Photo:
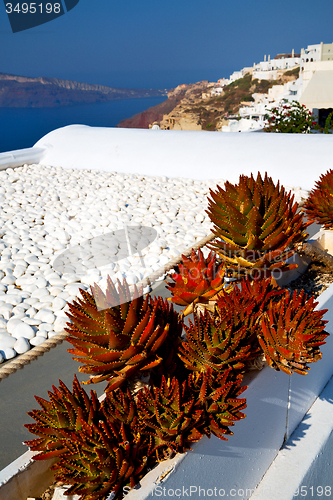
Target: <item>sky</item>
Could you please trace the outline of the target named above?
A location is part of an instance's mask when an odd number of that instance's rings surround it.
[[[332,22],[333,16],[333,0],[323,0],[315,5],[311,0],[295,0],[291,3],[286,0],[240,0],[236,1],[212,0],[205,2],[198,0],[169,0],[165,2],[149,0],[80,0],[74,8],[62,16],[40,26],[16,33],[12,33],[4,2],[0,2],[0,72],[28,76],[54,77],[117,87],[138,88],[172,88],[183,83],[192,83],[202,80],[216,81],[220,78],[227,77],[234,71],[261,61],[269,54],[273,58],[277,53],[290,52],[294,49],[296,53],[309,44],[333,42]]]

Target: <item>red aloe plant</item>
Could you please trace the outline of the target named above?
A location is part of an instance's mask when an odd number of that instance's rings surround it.
[[[100,417],[99,412],[99,403],[95,391],[91,391],[91,397],[89,397],[81,387],[75,375],[72,393],[61,380],[59,389],[53,386],[53,393],[48,391],[50,401],[34,396],[42,408],[42,410],[34,410],[27,413],[38,422],[24,425],[32,433],[40,437],[39,438],[25,442],[33,451],[40,451],[42,452],[34,456],[34,460],[40,460],[52,458],[61,455],[66,452],[66,445],[70,441],[77,431],[81,429],[81,421],[82,419],[89,424],[97,423]]]
[[[136,404],[130,393],[119,390],[102,403],[97,398],[95,392],[91,390],[91,398],[85,393],[75,376],[72,393],[60,380],[60,389],[53,387],[54,393],[49,392],[50,401],[35,397],[43,409],[28,412],[38,423],[25,425],[29,430],[40,437],[25,443],[33,450],[42,452],[34,456],[34,460],[42,460],[56,457],[56,463],[52,466],[57,480],[73,486],[65,494],[79,494],[81,500],[104,499],[106,494],[118,491],[122,485],[128,484],[133,487],[143,474],[146,466],[149,441],[137,434],[134,430],[137,419]]]
[[[327,310],[314,311],[317,304],[311,296],[309,299],[303,290],[298,294],[295,290],[292,296],[288,292],[277,302],[271,302],[264,314],[262,320],[262,328],[258,336],[259,342],[269,365],[277,370],[281,370],[289,374],[295,372],[304,375],[310,369],[306,364],[320,360],[322,356],[319,347],[325,343],[324,339],[329,335],[324,330],[327,321],[321,319]]]
[[[218,373],[212,369],[208,368],[206,372],[194,373],[188,377],[188,384],[189,390],[194,397],[197,406],[203,407],[205,411],[206,421],[204,427],[205,434],[209,437],[212,433],[222,440],[227,440],[226,435],[232,435],[233,433],[230,429],[234,422],[246,417],[240,410],[246,408],[246,399],[239,399],[239,396],[246,390],[247,386],[240,387],[242,380],[242,374],[235,375],[234,371],[230,369],[226,370],[222,373]]]
[[[72,322],[66,330],[70,335],[67,339],[75,348],[67,351],[75,355],[74,359],[85,364],[78,369],[93,376],[87,383],[110,380],[106,391],[114,390],[136,374],[152,369],[162,362],[162,357],[157,354],[168,336],[169,326],[158,299],[152,299],[148,294],[145,298],[136,289],[131,300],[129,289],[125,279],[122,286],[118,280],[118,293],[109,277],[105,295],[96,284],[92,289],[93,295],[85,291],[81,291],[83,298],[69,305],[70,311],[68,315]],[[168,319],[174,314],[177,323],[178,314],[169,310]],[[98,310],[94,296],[98,298],[98,303],[102,310]]]
[[[333,170],[331,169],[324,174],[320,176],[319,181],[316,182],[315,187],[310,193],[310,194],[304,205],[305,212],[311,222],[315,222],[324,226],[325,229],[333,229]]]
[[[239,370],[244,369],[245,363],[259,354],[253,351],[251,341],[253,335],[251,331],[251,338],[249,339],[246,325],[242,324],[241,317],[237,315],[235,311],[227,311],[217,320],[211,317],[209,313],[205,310],[204,314],[195,317],[194,322],[189,321],[189,326],[185,325],[186,337],[179,350],[179,356],[185,364],[187,369],[197,371],[206,371],[208,367],[221,372],[230,367]],[[242,311],[244,316],[249,315],[254,307],[254,303],[250,301],[246,310]]]
[[[183,313],[184,317],[192,312],[195,304],[199,302],[206,303],[210,300],[213,300],[224,285],[224,278],[225,272],[224,265],[218,265],[216,261],[216,257],[211,251],[206,259],[205,259],[200,248],[196,254],[192,248],[190,259],[182,254],[182,263],[178,265],[175,273],[171,275],[171,279],[175,282],[166,287],[171,291],[173,297],[169,299],[174,303],[186,307]]]
[[[132,489],[145,472],[147,457],[147,442],[137,434],[133,435],[129,427],[118,421],[109,418],[106,414],[97,424],[89,424],[80,418],[81,430],[76,432],[72,437],[71,441],[67,443],[67,451],[52,468],[55,472],[56,480],[72,485],[67,491],[65,495],[81,495],[79,500],[90,500],[105,499],[105,496],[112,492],[115,496],[122,486],[129,484]]]
[[[176,378],[168,379],[168,381],[164,376],[160,387],[154,387],[150,390],[146,388],[139,392],[137,404],[138,408],[138,430],[140,434],[151,436],[152,440],[152,445],[149,453],[156,456],[158,460],[165,457],[167,449],[173,452],[178,452],[182,453],[189,449],[192,443],[198,441],[204,434],[199,430],[204,422],[204,409],[194,406],[195,401],[187,389],[187,384],[184,382],[181,386]]]
[[[246,275],[253,277],[263,275],[268,275],[277,268],[283,271],[297,267],[295,264],[287,264],[286,260],[294,254],[293,246],[302,241],[307,237],[305,230],[309,224],[303,220],[302,213],[297,213],[297,203],[293,203],[293,197],[286,193],[284,188],[274,184],[273,180],[266,174],[263,181],[259,172],[257,178],[241,175],[238,184],[234,185],[226,181],[224,189],[218,186],[216,192],[210,191],[209,207],[207,212],[214,225],[213,231],[220,240],[216,240],[208,246],[216,250],[228,268],[236,270],[241,278]]]

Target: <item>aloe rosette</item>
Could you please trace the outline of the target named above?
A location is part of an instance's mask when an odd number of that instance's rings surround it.
[[[225,183],[224,189],[218,186],[216,192],[210,190],[211,197],[207,212],[214,225],[213,232],[219,238],[208,246],[216,251],[225,263],[228,270],[233,270],[241,277],[248,275],[252,277],[264,275],[268,276],[276,269],[283,271],[297,267],[296,264],[289,264],[285,261],[294,254],[294,246],[305,239],[308,235],[305,231],[309,223],[305,222],[301,213],[297,213],[297,203],[293,203],[293,199],[278,182],[276,186],[272,179],[266,175],[263,181],[259,172],[257,178],[241,175],[238,184]]]
[[[311,296],[309,299],[303,290],[297,295],[297,290],[291,296],[288,291],[278,302],[271,302],[263,316],[261,326],[261,331],[258,336],[259,342],[268,364],[277,370],[281,370],[289,374],[295,372],[304,375],[310,369],[306,364],[318,361],[322,356],[319,347],[325,343],[325,339],[328,335],[324,330],[327,321],[322,319],[327,310],[314,311],[317,304]]]
[[[91,391],[91,397],[88,396],[75,376],[72,393],[61,380],[59,389],[53,386],[53,392],[49,391],[50,401],[36,397],[42,409],[28,412],[38,423],[26,425],[30,432],[40,437],[26,442],[32,451],[41,451],[34,456],[34,460],[57,459],[52,468],[55,472],[56,480],[72,486],[67,490],[67,494],[79,494],[81,500],[91,500],[104,499],[106,494],[112,492],[116,494],[123,485],[134,487],[145,471],[149,446],[149,441],[136,433],[134,429],[137,419],[136,404],[130,393],[119,390],[106,398],[102,403],[98,400],[95,391]]]
[[[173,294],[169,300],[178,305],[185,306],[183,317],[189,314],[193,311],[195,303],[206,303],[215,298],[219,291],[223,288],[224,284],[225,268],[224,264],[218,264],[216,260],[216,255],[210,252],[206,259],[200,249],[196,253],[192,248],[191,257],[182,256],[182,262],[176,267],[176,272],[169,276],[174,281],[166,288]]]
[[[208,367],[214,370],[222,371],[229,367],[239,370],[244,370],[248,362],[259,356],[261,352],[256,334],[261,327],[261,319],[267,305],[272,301],[276,300],[286,292],[276,285],[276,281],[271,277],[266,279],[256,279],[252,281],[245,279],[240,283],[240,288],[237,286],[231,289],[220,291],[216,301],[215,313],[213,317],[206,311],[194,318],[194,324],[190,320],[189,325],[184,325],[186,336],[179,349],[179,356],[185,364],[187,369],[204,372]]]
[[[67,350],[74,355],[73,359],[84,364],[78,369],[83,373],[92,374],[91,379],[84,383],[94,383],[105,380],[109,381],[106,391],[110,391],[119,387],[127,380],[136,374],[148,371],[162,362],[162,358],[160,349],[169,334],[169,325],[159,299],[152,299],[148,294],[145,298],[136,288],[132,299],[125,279],[122,286],[118,280],[118,292],[109,277],[105,295],[97,285],[92,286],[92,294],[86,291],[81,291],[82,298],[69,305],[70,312],[66,314],[72,321],[65,330],[71,335],[67,339],[75,348]],[[177,322],[178,315],[174,311],[169,311],[169,318],[173,314],[177,317],[173,319]]]
[[[270,302],[279,300],[280,296],[287,292],[278,286],[274,278],[269,278],[259,278],[252,280],[248,278],[242,280],[239,284],[230,291],[219,294],[216,305],[216,315],[221,318],[226,314],[233,313],[235,319],[240,324],[246,326],[248,339],[254,349],[253,338],[255,335],[256,329],[260,328],[260,323],[262,315]]]
[[[203,429],[204,433],[209,437],[213,434],[223,440],[227,440],[226,435],[234,435],[230,428],[233,426],[235,421],[245,418],[245,414],[240,411],[246,407],[246,399],[238,397],[247,389],[247,386],[241,386],[242,378],[241,374],[237,374],[231,369],[226,370],[222,373],[218,373],[212,369],[208,368],[206,372],[194,373],[188,377],[188,386],[190,393],[192,393],[196,402],[196,406],[203,408],[206,419]]]
[[[53,392],[48,391],[50,402],[40,397],[35,396],[36,400],[41,405],[42,410],[33,410],[27,413],[38,423],[26,424],[25,426],[32,433],[40,437],[33,440],[25,441],[32,451],[41,451],[34,456],[34,460],[42,460],[57,457],[66,452],[66,446],[76,432],[81,429],[81,420],[88,422],[90,424],[98,422],[100,417],[99,411],[100,405],[95,392],[92,390],[90,398],[80,385],[75,375],[73,383],[73,391],[71,392],[61,380],[59,388],[53,387]]]
[[[182,343],[179,350],[179,356],[184,363],[187,369],[195,371],[205,371],[209,368],[220,372],[231,367],[237,370],[241,370],[245,368],[245,363],[257,355],[258,348],[253,349],[251,339],[256,337],[251,333],[250,339],[248,336],[247,326],[243,324],[241,318],[236,311],[226,311],[222,313],[220,318],[216,319],[212,318],[206,310],[205,313],[194,317],[194,324],[190,320],[189,325],[183,325],[186,332],[186,338]],[[246,308],[241,312],[245,316],[250,314],[254,307],[254,303],[250,301]]]
[[[307,216],[311,222],[318,223],[324,226],[325,229],[333,229],[333,170],[331,169],[324,174],[320,176],[319,181],[316,182],[315,187],[311,192],[303,207]]]
[[[195,407],[195,402],[192,396],[189,392],[186,382],[181,383],[175,378],[167,379],[163,376],[160,387],[155,386],[150,389],[145,388],[138,393],[137,408],[138,406],[138,429],[140,435],[150,436],[152,441],[150,449],[150,455],[156,456],[157,460],[162,460],[169,452],[178,452],[182,453],[191,448],[191,443],[198,441],[204,435],[200,430],[204,422],[204,413],[203,408]]]
[[[147,461],[147,442],[140,436],[132,433],[130,427],[105,415],[97,424],[90,424],[80,419],[81,429],[74,434],[70,442],[66,444],[67,451],[52,468],[55,472],[56,480],[72,486],[66,491],[66,495],[81,495],[79,500],[90,500],[105,499],[106,495],[113,493],[113,499],[124,485],[129,485],[132,489],[144,474]]]

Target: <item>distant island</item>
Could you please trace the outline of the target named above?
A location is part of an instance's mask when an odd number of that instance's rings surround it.
[[[147,89],[135,89],[117,88],[94,84],[81,83],[74,81],[54,78],[38,77],[34,78],[0,73],[0,107],[12,108],[10,107],[21,108],[52,107],[67,106],[79,104],[103,102],[122,99],[152,97],[159,96],[167,96],[167,90]]]

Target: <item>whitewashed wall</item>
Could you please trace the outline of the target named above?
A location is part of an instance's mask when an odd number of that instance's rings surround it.
[[[329,135],[246,133],[224,134],[220,132],[190,131],[171,131],[91,127],[80,125],[72,125],[51,132],[36,143],[35,147],[46,148],[46,152],[40,163],[45,165],[60,166],[64,168],[100,170],[197,179],[227,179],[232,182],[237,182],[240,174],[263,173],[267,172],[276,181],[280,180],[284,185],[300,186],[304,189],[311,190],[319,175],[332,167],[333,136]]]

